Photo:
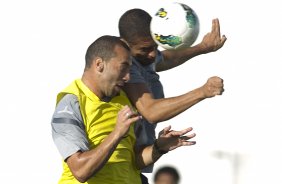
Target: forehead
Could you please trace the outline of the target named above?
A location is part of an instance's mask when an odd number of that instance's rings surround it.
[[[123,47],[123,46],[118,45],[116,46],[115,46],[114,50],[115,52],[115,56],[111,59],[118,60],[119,63],[127,63],[131,62],[131,56],[130,51]]]
[[[130,55],[130,51],[124,47],[120,45],[117,45],[114,47],[115,57],[122,56]]]
[[[142,37],[140,38],[136,38],[134,42],[132,42],[131,47],[136,48],[134,49],[139,49],[152,47],[156,46],[156,44],[154,40],[150,37]]]

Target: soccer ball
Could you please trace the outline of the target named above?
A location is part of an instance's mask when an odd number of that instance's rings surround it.
[[[158,9],[156,13],[152,17],[150,28],[151,34],[154,40],[157,44],[165,49],[169,49],[170,50],[175,49],[179,49],[189,47],[194,43],[198,36],[199,32],[199,20],[197,15],[194,10],[185,4],[176,2],[165,4]]]

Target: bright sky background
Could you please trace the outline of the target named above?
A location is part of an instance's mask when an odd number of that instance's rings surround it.
[[[221,24],[221,32],[226,35],[228,39],[224,47],[217,52],[199,56],[179,67],[160,74],[167,97],[183,94],[204,84],[208,78],[215,75],[224,79],[225,91],[223,95],[202,102],[175,118],[158,125],[158,131],[170,123],[175,131],[192,126],[196,135],[197,146],[189,147],[183,147],[162,157],[154,168],[167,164],[177,167],[182,175],[182,184],[201,184],[206,183],[229,184],[282,184],[282,178],[282,149],[281,145],[282,135],[282,83],[281,60],[282,26],[279,16],[281,10],[279,1],[207,0],[183,0],[177,2],[182,2],[192,7],[198,14],[200,21],[200,34],[196,42],[199,43],[205,34],[210,31],[212,19],[218,17]],[[118,35],[118,30],[117,26],[120,15],[130,8],[141,8],[151,13],[158,9],[161,0],[109,1],[39,0],[11,0],[7,1],[1,0],[0,5],[0,74],[2,87],[0,92],[2,104],[0,108],[2,126],[0,130],[1,152],[1,183],[53,184],[58,182],[62,169],[60,156],[52,141],[50,122],[55,105],[56,94],[74,79],[81,76],[84,65],[84,55],[88,46],[97,38],[105,34]]]

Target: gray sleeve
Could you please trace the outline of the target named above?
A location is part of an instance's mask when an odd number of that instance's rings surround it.
[[[64,160],[70,156],[78,151],[85,151],[89,150],[89,145],[88,140],[86,135],[83,120],[80,111],[79,103],[77,97],[71,94],[66,94],[57,105],[55,111],[53,115],[51,124],[52,128],[52,137],[55,144],[57,148]]]

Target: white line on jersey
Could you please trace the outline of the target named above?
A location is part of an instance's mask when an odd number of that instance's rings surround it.
[[[57,112],[58,114],[63,113],[67,113],[72,115],[74,113],[72,112],[67,110],[68,106],[64,106],[66,107],[62,110]]]

